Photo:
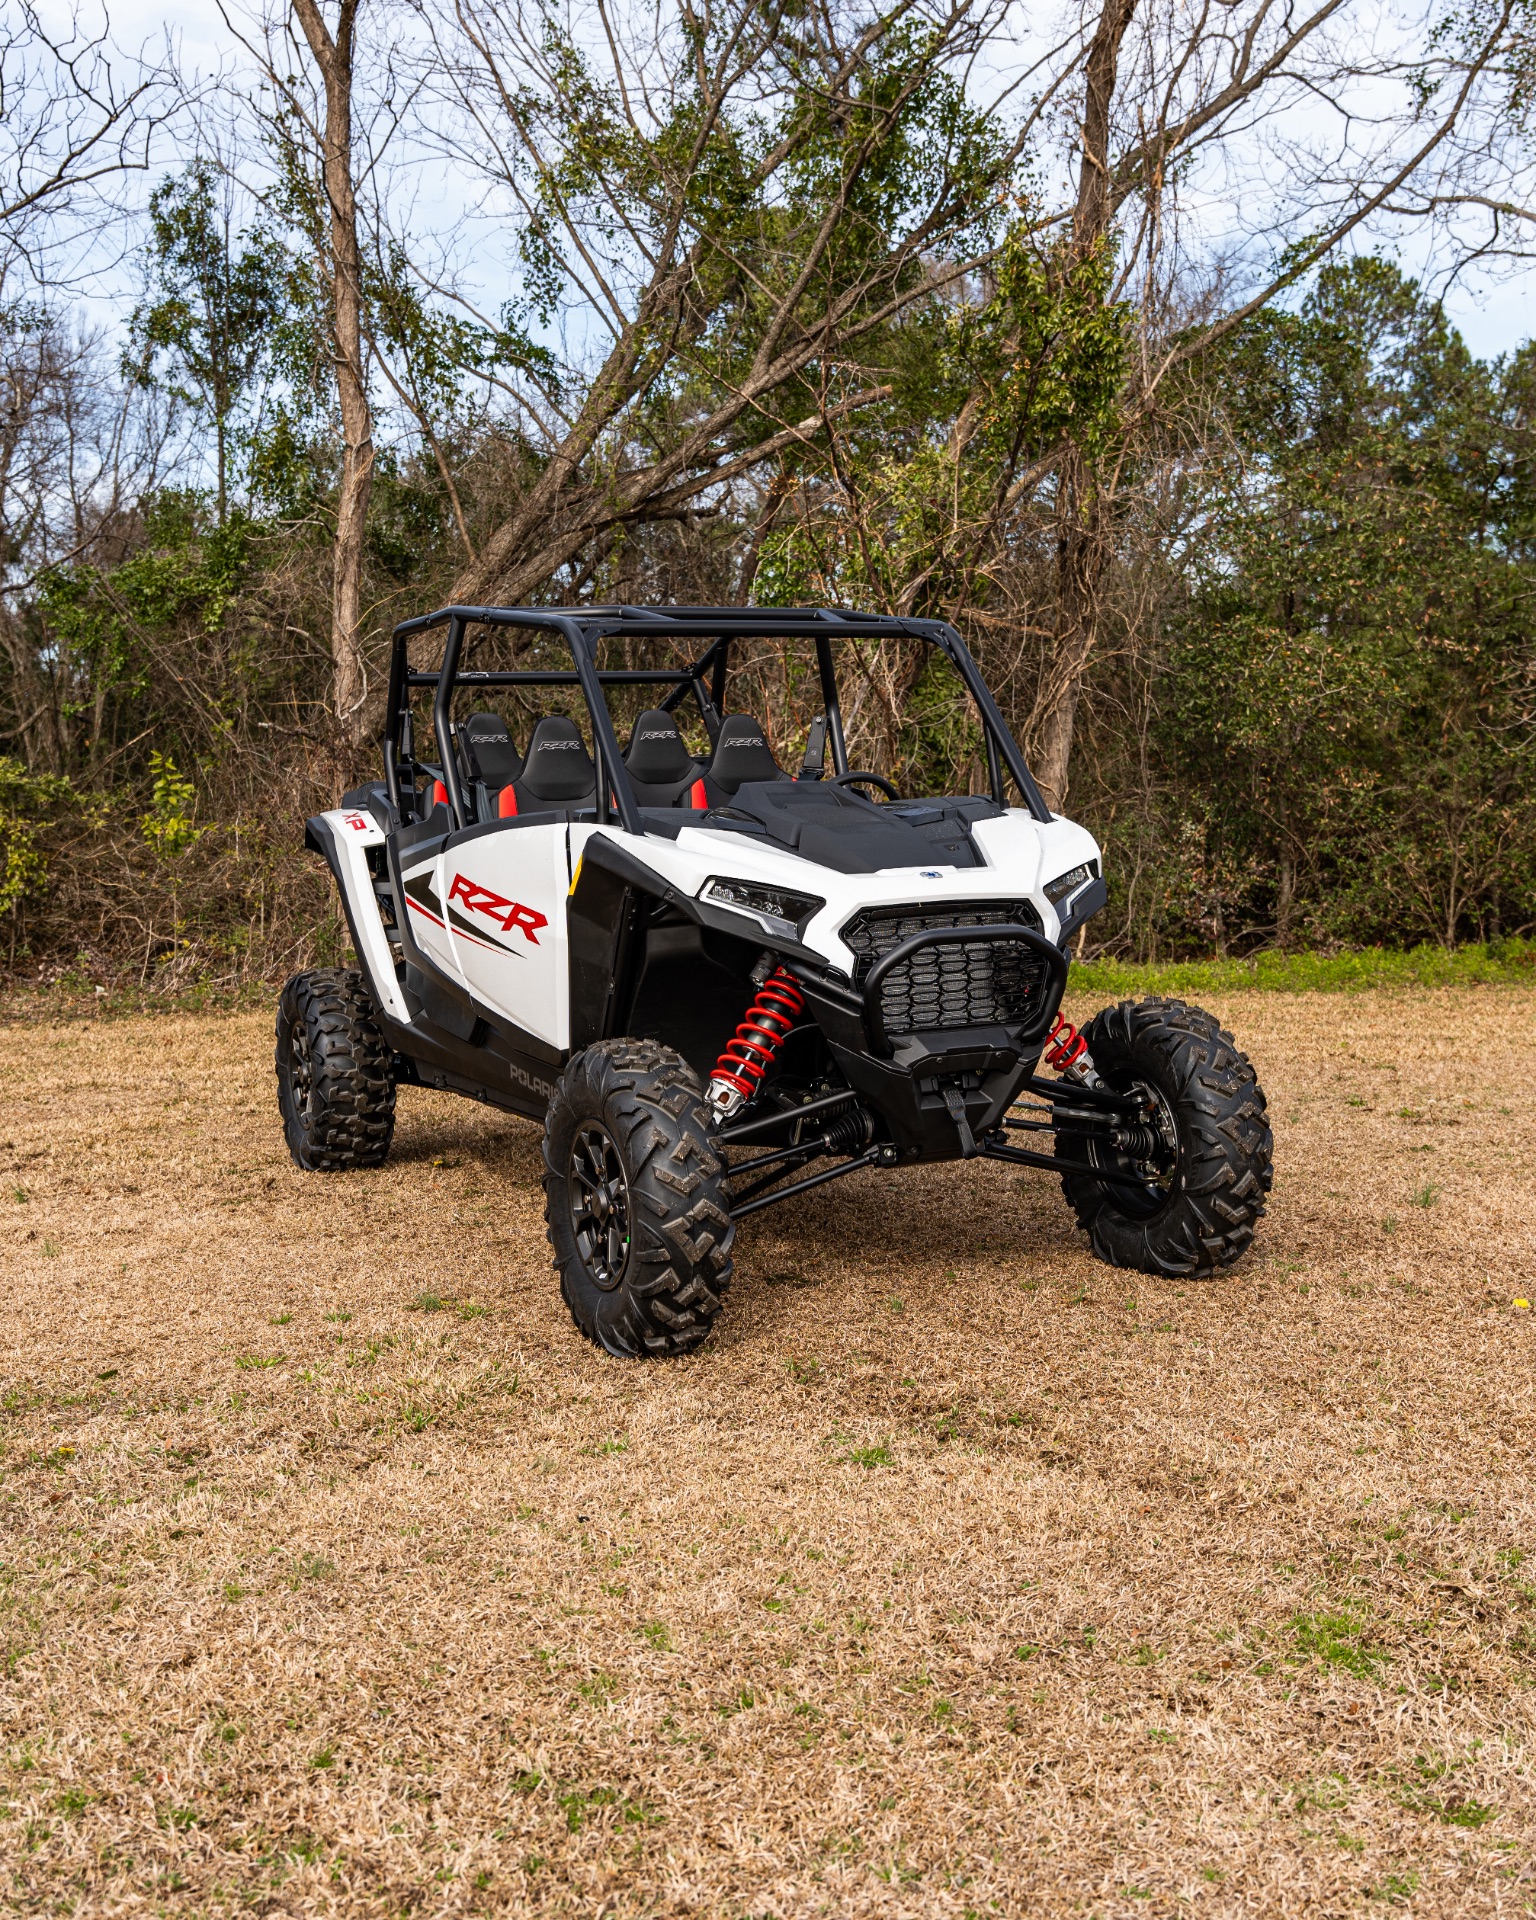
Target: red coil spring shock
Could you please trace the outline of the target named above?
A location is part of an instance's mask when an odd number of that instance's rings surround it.
[[[804,995],[795,979],[781,964],[767,978],[714,1066],[707,1096],[721,1119],[728,1119],[752,1100],[783,1043],[806,1006]]]
[[[1047,1062],[1059,1072],[1067,1073],[1080,1062],[1087,1052],[1087,1043],[1075,1027],[1058,1011],[1046,1042],[1045,1055]]]
[[[1089,1053],[1087,1041],[1079,1031],[1058,1011],[1046,1043],[1044,1057],[1049,1064],[1066,1077],[1080,1082],[1089,1087],[1098,1087],[1103,1084]]]

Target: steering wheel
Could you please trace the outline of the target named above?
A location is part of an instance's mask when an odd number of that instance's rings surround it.
[[[827,784],[838,786],[853,786],[859,784],[869,784],[878,788],[892,801],[898,801],[900,796],[895,786],[884,777],[872,772],[851,771],[837,776]]]

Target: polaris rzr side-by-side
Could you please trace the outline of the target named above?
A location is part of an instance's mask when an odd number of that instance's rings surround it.
[[[359,965],[300,973],[282,991],[276,1065],[287,1144],[302,1169],[376,1167],[390,1150],[398,1085],[451,1089],[543,1123],[547,1233],[575,1324],[612,1355],[677,1355],[706,1337],[727,1290],[736,1225],[750,1214],[856,1172],[979,1157],[1055,1172],[1099,1259],[1157,1275],[1203,1278],[1234,1262],[1250,1242],[1271,1182],[1271,1136],[1253,1067],[1211,1015],[1172,999],[1120,1003],[1075,1030],[1060,1014],[1071,937],[1106,902],[1099,847],[1084,829],[1051,813],[961,637],[947,624],[838,610],[612,606],[556,609],[450,607],[396,628],[383,733],[383,777],[307,823],[306,840],[335,874]],[[872,710],[930,679],[942,670],[983,792],[907,797],[882,775],[850,769],[838,679]],[[770,676],[799,746],[788,769],[750,705]],[[1028,1134],[1052,1135],[1050,1152],[1016,1143]]]

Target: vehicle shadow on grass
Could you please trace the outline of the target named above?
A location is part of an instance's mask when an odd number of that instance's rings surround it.
[[[949,1269],[1003,1261],[1057,1269],[1086,1250],[1057,1184],[1050,1175],[1019,1177],[1010,1170],[966,1169],[946,1166],[852,1176],[847,1184],[786,1201],[781,1209],[743,1223],[736,1245],[738,1263],[746,1288],[764,1287],[785,1303],[801,1290],[847,1273],[901,1263],[905,1284],[919,1293],[947,1287]]]
[[[487,1174],[520,1182],[541,1176],[540,1134],[536,1125],[515,1115],[471,1109],[451,1114],[401,1113],[388,1161],[396,1166],[459,1167],[474,1165]]]

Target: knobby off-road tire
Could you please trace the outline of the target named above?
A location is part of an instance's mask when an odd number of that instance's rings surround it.
[[[562,1073],[548,1111],[544,1138],[546,1223],[564,1298],[580,1331],[611,1355],[673,1357],[697,1345],[710,1331],[731,1276],[734,1227],[722,1188],[725,1164],[712,1143],[710,1117],[697,1076],[676,1052],[649,1040],[618,1039],[595,1044],[575,1056]]]
[[[1161,1120],[1176,1137],[1176,1161],[1164,1189],[1143,1200],[1132,1191],[1107,1185],[1086,1174],[1063,1174],[1063,1190],[1098,1258],[1112,1265],[1168,1277],[1204,1278],[1230,1265],[1249,1247],[1272,1181],[1272,1133],[1266,1118],[1266,1103],[1250,1062],[1212,1015],[1177,1000],[1153,999],[1104,1009],[1083,1030],[1095,1067],[1112,1088],[1124,1092],[1138,1083],[1154,1091]],[[1126,1156],[1058,1134],[1059,1156],[1117,1170],[1132,1170]]]
[[[318,969],[292,976],[281,993],[277,1018],[276,1071],[285,1136],[292,1158],[302,1170],[328,1171],[380,1166],[386,1158],[392,1139],[395,1110],[392,1052],[380,1029],[372,997],[360,973],[342,969]]]

